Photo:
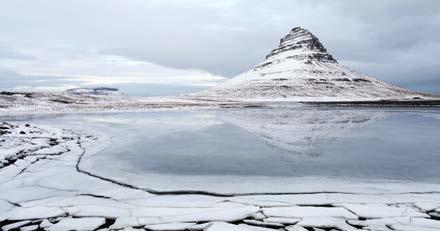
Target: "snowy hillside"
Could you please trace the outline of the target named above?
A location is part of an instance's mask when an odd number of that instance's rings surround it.
[[[112,88],[76,88],[74,89],[70,89],[64,92],[0,92],[0,114],[10,114],[32,112],[59,112],[68,110],[89,109],[99,109],[112,107],[116,108],[133,101],[132,97],[126,96],[119,92],[118,89]]]
[[[63,92],[0,92],[1,97],[0,98],[10,102],[15,101],[18,103],[22,102],[39,100],[49,102],[47,101],[58,103],[68,104],[73,103],[80,103],[100,101],[108,101],[123,100],[129,98],[122,94],[119,90],[115,88],[110,88],[98,87],[96,88],[75,88],[67,90]]]
[[[264,61],[250,70],[224,83],[207,90],[193,94],[190,97],[217,99],[252,100],[270,101],[274,100],[301,101],[327,101],[360,100],[401,99],[409,99],[430,98],[430,95],[415,92],[394,86],[349,69],[339,64],[327,51],[315,35],[304,29],[297,27],[291,30],[286,36],[281,39],[279,46],[269,53]]]
[[[70,89],[64,92],[18,92],[0,91],[0,115],[32,114],[49,113],[91,112],[116,111],[139,111],[158,108],[165,109],[170,108],[193,107],[218,107],[224,104],[221,102],[214,102],[199,100],[194,100],[171,97],[137,97],[124,95],[117,88],[99,87],[95,88],[78,88]],[[245,106],[252,103],[236,103],[230,102],[228,106]]]
[[[77,88],[69,89],[65,91],[65,94],[75,96],[85,96],[89,95],[96,96],[121,96],[122,94],[117,88],[101,87],[96,87],[94,88]]]

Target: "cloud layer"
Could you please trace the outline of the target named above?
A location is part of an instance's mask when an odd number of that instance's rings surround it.
[[[94,0],[61,1],[33,0],[2,1],[0,27],[0,70],[0,81],[6,71],[28,76],[60,76],[83,77],[82,81],[97,79],[109,81],[129,80],[133,82],[179,84],[185,83],[211,84],[221,80],[220,76],[233,77],[262,61],[264,57],[293,26],[300,26],[308,29],[317,35],[330,52],[343,64],[380,79],[396,84],[417,89],[425,89],[436,92],[440,92],[440,29],[440,2],[435,0],[414,1],[410,0],[380,0],[362,1],[340,0],[333,1],[319,0],[308,1],[294,0],[265,1],[261,0],[226,0],[222,1],[206,0],[130,0],[126,1],[108,0]],[[136,64],[129,68],[121,66],[129,63]]]

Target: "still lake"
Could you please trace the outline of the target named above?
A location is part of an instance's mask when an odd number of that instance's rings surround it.
[[[99,132],[111,136],[111,144],[96,154],[84,156],[82,166],[94,173],[118,180],[154,187],[161,184],[183,184],[181,187],[206,183],[219,184],[235,179],[248,179],[259,178],[274,179],[299,178],[303,177],[393,181],[440,182],[440,109],[409,108],[405,109],[362,108],[322,108],[295,106],[287,107],[203,110],[179,110],[121,113],[85,114],[23,118],[19,119],[38,124],[47,124]]]

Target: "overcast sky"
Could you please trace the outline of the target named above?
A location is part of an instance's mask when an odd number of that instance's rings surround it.
[[[159,94],[199,89],[213,85],[237,75],[262,61],[265,55],[278,44],[280,38],[297,26],[308,29],[318,37],[330,53],[342,64],[382,80],[410,88],[440,93],[440,1],[436,0],[366,0],[362,1],[342,0],[273,0],[74,0],[0,0],[0,88],[22,90],[37,89],[41,90],[100,85],[116,86],[135,93]]]

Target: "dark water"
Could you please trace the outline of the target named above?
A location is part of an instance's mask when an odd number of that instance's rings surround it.
[[[85,160],[98,166],[102,171],[127,172],[139,175],[151,173],[178,175],[203,175],[277,176],[288,177],[315,176],[374,179],[417,180],[440,180],[440,110],[408,109],[395,109],[391,110],[377,109],[337,109],[293,107],[293,108],[247,109],[214,110],[210,111],[178,111],[66,116],[36,120],[42,123],[54,123],[104,132],[113,136],[112,144],[97,155],[89,156]]]

